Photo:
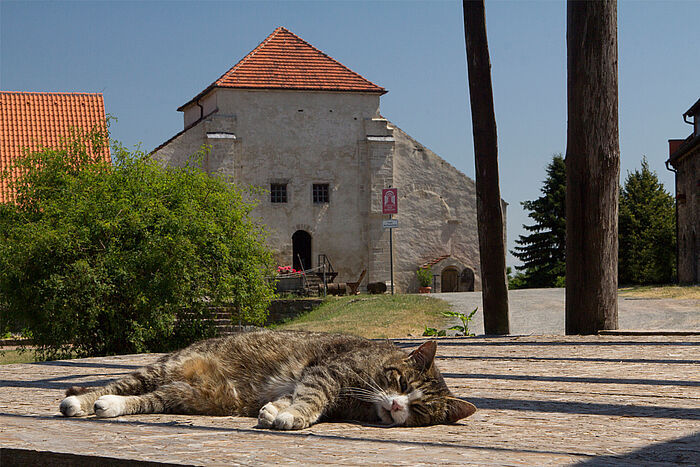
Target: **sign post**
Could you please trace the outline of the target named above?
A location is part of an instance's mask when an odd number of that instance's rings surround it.
[[[383,228],[388,228],[390,232],[390,270],[391,290],[391,294],[394,295],[393,257],[393,228],[398,227],[398,221],[393,219],[392,220],[392,215],[398,213],[398,197],[397,188],[388,188],[382,190],[382,210],[383,214],[389,214],[389,220],[383,220]]]

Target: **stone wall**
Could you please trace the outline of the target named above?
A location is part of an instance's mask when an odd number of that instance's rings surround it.
[[[693,151],[687,154],[674,164],[677,170],[676,179],[676,189],[678,224],[678,281],[683,284],[696,284],[700,282],[700,189],[700,146]]]
[[[478,237],[476,215],[476,189],[475,182],[394,125],[394,136],[396,140],[394,174],[399,192],[399,213],[395,216],[400,225],[394,232],[395,282],[399,291],[416,291],[418,287],[415,271],[421,265],[440,256],[449,255],[454,266],[462,272],[466,267],[474,271],[474,290],[481,290]]]

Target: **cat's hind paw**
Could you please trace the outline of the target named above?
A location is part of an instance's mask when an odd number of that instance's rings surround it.
[[[87,414],[82,410],[79,398],[75,396],[70,396],[63,399],[59,407],[61,413],[66,417],[74,417],[83,416]]]
[[[124,396],[114,395],[103,395],[94,403],[94,409],[96,417],[110,418],[119,416],[124,414],[126,410],[126,401]]]
[[[260,409],[258,417],[258,426],[264,428],[272,428],[276,417],[278,413],[278,410],[272,402],[269,402]]]

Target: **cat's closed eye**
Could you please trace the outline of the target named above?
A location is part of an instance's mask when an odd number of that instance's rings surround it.
[[[409,391],[410,387],[405,376],[401,375],[399,379],[399,387],[401,392],[404,393],[411,392]]]

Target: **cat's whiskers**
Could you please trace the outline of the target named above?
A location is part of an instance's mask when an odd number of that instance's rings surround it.
[[[362,400],[368,402],[380,402],[384,399],[385,395],[383,392],[379,393],[375,390],[371,390],[363,388],[355,387],[346,387],[341,389],[341,393],[357,399]]]

